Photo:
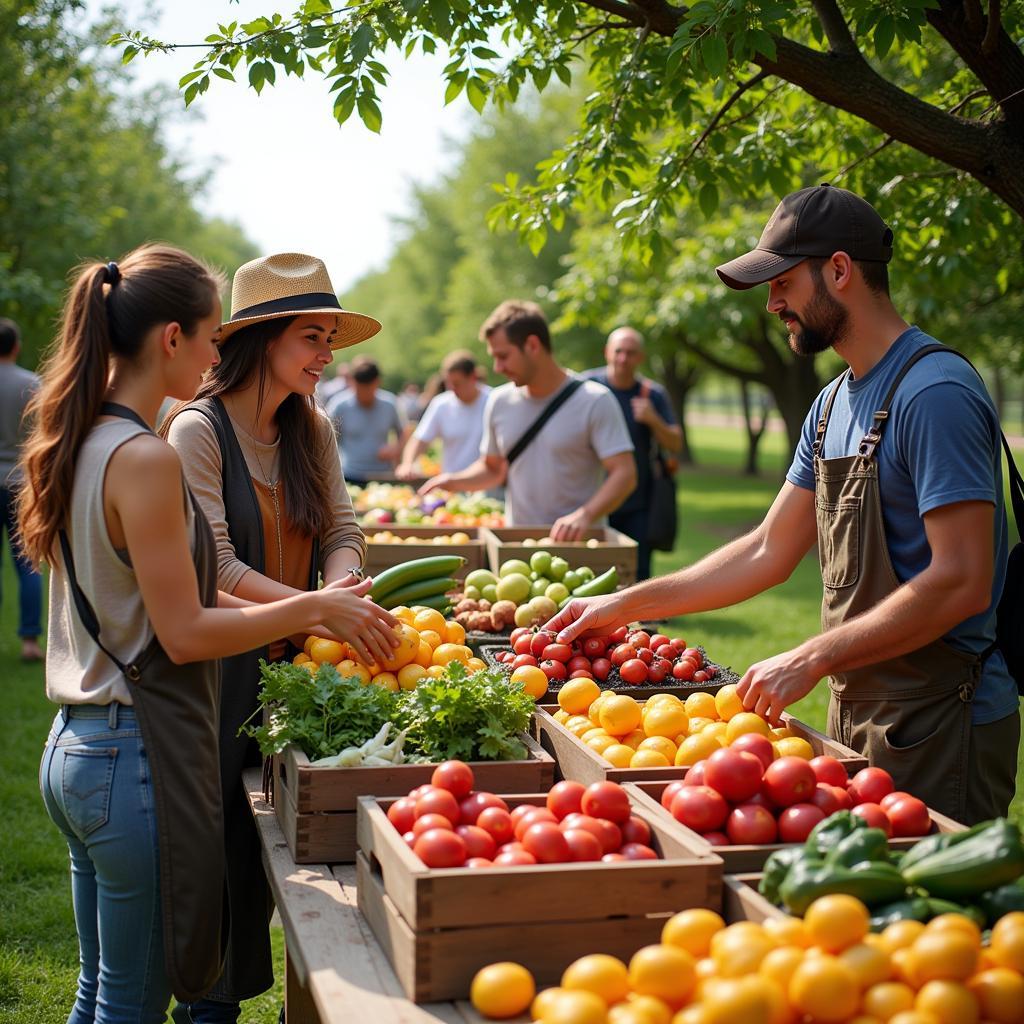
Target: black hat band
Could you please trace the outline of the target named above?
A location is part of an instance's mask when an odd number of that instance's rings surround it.
[[[229,322],[252,317],[308,309],[318,309],[329,307],[344,312],[338,301],[337,296],[332,293],[314,292],[280,298],[252,305],[239,310],[233,313]]]

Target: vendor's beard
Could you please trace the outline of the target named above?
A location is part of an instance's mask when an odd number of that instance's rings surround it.
[[[810,357],[833,347],[845,339],[848,330],[849,316],[846,307],[832,297],[825,286],[819,271],[816,275],[814,294],[806,309],[803,318],[790,311],[783,312],[782,317],[791,317],[797,321],[799,328],[789,334],[789,346],[799,356]]]

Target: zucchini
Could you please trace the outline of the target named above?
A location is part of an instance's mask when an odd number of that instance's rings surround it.
[[[439,555],[413,560],[388,568],[375,577],[370,592],[370,598],[376,602],[397,590],[410,584],[429,579],[435,579],[452,576],[467,563],[465,558],[457,555]]]
[[[579,598],[609,594],[613,592],[618,585],[618,575],[616,567],[614,565],[604,573],[576,588],[570,596],[574,598]]]
[[[458,585],[457,579],[449,577],[425,579],[403,586],[381,598],[380,606],[389,609],[404,605],[416,604],[418,599],[442,595]]]
[[[415,606],[419,606],[436,609],[446,616],[451,611],[451,604],[449,599],[445,595],[441,594],[427,597],[415,601]]]

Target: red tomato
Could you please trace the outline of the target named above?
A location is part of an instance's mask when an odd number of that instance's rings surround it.
[[[618,852],[611,852],[602,856],[601,861],[607,863],[626,862],[627,858],[622,854]]]
[[[918,798],[911,796],[906,796],[884,810],[892,823],[892,834],[897,837],[920,836],[926,835],[932,830],[932,823],[926,804]]]
[[[674,664],[672,670],[672,674],[675,679],[682,681],[688,681],[692,680],[696,671],[696,666],[694,662],[688,659],[682,659]]]
[[[537,863],[535,858],[525,850],[514,850],[500,853],[494,858],[493,865],[497,867],[507,867],[533,865]]]
[[[671,643],[670,638],[660,633],[656,633],[650,636],[650,647],[656,651],[660,647]]]
[[[518,805],[510,811],[513,826],[517,825],[524,815],[536,809],[537,805],[525,803]]]
[[[600,861],[603,851],[600,841],[594,833],[582,828],[566,829],[563,833],[569,852],[569,861]]]
[[[704,657],[698,648],[690,647],[686,647],[681,654],[681,658],[687,658],[693,661],[698,669],[704,668]]]
[[[473,789],[474,777],[472,769],[464,762],[457,760],[451,760],[439,764],[434,770],[431,777],[431,784],[452,794],[459,801],[470,794]]]
[[[903,791],[895,791],[886,795],[877,803],[888,813],[889,807],[903,798],[913,796],[909,792]]]
[[[454,827],[453,823],[445,816],[438,814],[429,814],[417,818],[413,826],[412,832],[418,837],[428,830],[446,828],[453,831]]]
[[[567,670],[570,674],[583,670],[589,673],[591,669],[591,664],[590,659],[580,655],[571,658],[566,664]]]
[[[758,792],[765,769],[758,757],[748,752],[735,750],[730,747],[715,751],[708,757],[704,773],[704,784],[716,790],[733,803],[742,803]]]
[[[702,759],[687,769],[683,782],[683,786],[701,786],[705,784],[706,759]]]
[[[893,833],[892,825],[888,816],[877,803],[869,802],[862,802],[852,808],[852,813],[861,817],[872,827],[882,829],[888,837],[892,837]]]
[[[545,807],[530,807],[532,808],[516,822],[514,828],[514,833],[517,840],[522,842],[526,831],[534,824],[541,822],[545,822],[557,824],[557,820],[553,814]]]
[[[489,807],[498,807],[507,811],[507,806],[501,798],[492,793],[482,791],[471,793],[460,802],[460,808],[461,822],[465,824],[477,824],[479,816],[483,810]]]
[[[637,654],[637,650],[633,645],[626,643],[622,643],[615,647],[611,654],[610,658],[612,665],[621,667],[625,662],[636,658]]]
[[[646,844],[636,842],[624,844],[619,852],[628,860],[655,860],[660,859],[656,851]]]
[[[648,667],[640,658],[631,658],[620,665],[619,670],[622,680],[629,685],[640,685],[647,681],[648,677]]]
[[[530,636],[532,640],[532,633],[529,627],[517,627],[510,633],[510,643],[514,644],[519,639],[524,636]]]
[[[702,683],[707,682],[710,678],[709,674],[704,669],[699,669],[692,675],[692,682],[697,683]]]
[[[493,861],[489,859],[481,857],[471,857],[466,862],[464,866],[471,869],[481,869],[493,867]]]
[[[551,643],[546,646],[543,651],[541,657],[544,660],[551,660],[566,663],[572,658],[572,651],[569,645],[560,643]]]
[[[723,832],[717,830],[701,834],[702,837],[713,846],[726,846],[730,845],[729,837]]]
[[[460,825],[455,830],[456,834],[463,840],[468,857],[477,858],[493,859],[497,848],[497,844],[493,836],[486,830],[475,825]]]
[[[601,637],[591,637],[583,640],[582,645],[582,652],[585,657],[592,659],[601,657],[605,654],[608,644],[607,638]]]
[[[428,783],[426,783],[411,790],[407,795],[409,798],[415,801],[421,796],[428,792],[432,791],[435,787]]]
[[[596,818],[602,818],[618,824],[627,821],[631,814],[631,805],[626,791],[616,783],[608,781],[595,782],[587,787],[581,800],[582,812]]]
[[[622,643],[629,632],[628,627],[622,626],[613,631],[608,637],[609,646],[613,646]]]
[[[637,653],[637,660],[639,660],[646,665],[650,666],[654,659],[654,653],[648,648],[638,648]]]
[[[528,631],[526,634],[522,635],[512,643],[512,649],[516,655],[524,655],[532,653],[532,647],[533,637]]]
[[[497,848],[497,854],[513,852],[523,852],[525,849],[521,842],[514,840],[507,843],[499,845]]]
[[[518,668],[525,666],[536,666],[538,663],[536,658],[531,654],[520,654],[515,656],[511,663],[513,671]]]
[[[638,649],[651,647],[651,635],[644,630],[638,629],[628,633],[626,637],[626,642],[631,644]]]
[[[784,842],[800,843],[805,842],[812,829],[826,817],[826,813],[819,807],[812,803],[798,803],[786,808],[780,815],[778,821],[779,838]]]
[[[657,656],[665,659],[671,662],[675,660],[677,653],[674,647],[669,643],[663,643],[654,648],[654,652]]]
[[[531,653],[540,660],[542,656],[544,648],[549,645],[557,642],[557,637],[555,633],[551,631],[542,630],[532,635]]]
[[[742,845],[755,844],[759,845],[775,843],[777,834],[777,828],[775,819],[769,810],[756,804],[744,803],[733,809],[729,814],[726,825],[726,833],[731,843]]]
[[[892,777],[883,769],[875,767],[867,767],[856,773],[850,781],[849,788],[855,804],[868,803],[878,803],[885,796],[896,789]]]
[[[604,657],[598,657],[592,661],[591,667],[594,679],[601,681],[607,679],[612,667],[610,660]]]
[[[761,790],[744,803],[763,807],[772,813],[774,818],[778,809],[766,795],[762,790]]]
[[[400,833],[404,833],[411,830],[415,821],[415,801],[408,797],[404,797],[397,800],[388,808],[387,817]]]
[[[834,792],[839,788],[818,782],[810,802],[823,811],[826,817],[844,808]]]
[[[651,663],[648,670],[648,678],[649,682],[656,685],[664,682],[671,672],[672,665],[668,660],[656,656]]]
[[[410,849],[414,846],[415,842],[418,837],[413,830],[403,833],[402,838],[406,843]]]
[[[632,814],[629,819],[621,825],[623,848],[630,844],[639,844],[650,847],[651,839],[651,831],[647,822]]]
[[[540,863],[561,863],[570,859],[569,848],[562,831],[556,824],[542,821],[530,825],[525,832],[521,840],[526,850]]]
[[[546,807],[560,822],[572,813],[581,813],[581,802],[585,787],[579,782],[566,780],[555,784],[548,793],[546,799]]]
[[[439,814],[447,818],[453,826],[460,823],[461,819],[459,804],[454,795],[449,791],[434,787],[430,792],[425,793],[416,800],[415,813],[417,819],[428,814]]]
[[[578,830],[588,831],[598,839],[604,853],[617,851],[623,842],[619,825],[605,819],[596,818],[585,814],[569,815],[562,823],[563,831]]]
[[[549,680],[561,681],[567,679],[568,675],[565,664],[560,661],[547,659],[540,662],[539,666]]]
[[[666,810],[670,808],[671,802],[675,795],[686,783],[682,781],[674,781],[667,784],[661,795],[660,800],[661,804]]]
[[[680,655],[687,648],[687,644],[685,640],[681,638],[674,638],[669,641],[671,644],[677,655]]]
[[[429,868],[446,868],[462,866],[466,859],[467,850],[462,838],[449,829],[430,829],[420,834],[413,847],[414,852]]]
[[[697,832],[703,833],[721,828],[729,814],[729,807],[725,799],[716,790],[703,786],[686,786],[677,793],[672,802],[670,810],[676,820]]]
[[[809,801],[813,795],[817,780],[813,770],[807,761],[799,757],[787,756],[775,760],[764,772],[763,789],[768,798],[779,807],[783,808],[798,803]]]
[[[821,755],[810,760],[809,762],[818,782],[844,788],[848,785],[849,778],[845,768],[837,759],[827,755]]]
[[[755,733],[749,733],[739,736],[728,748],[735,751],[745,751],[757,757],[765,770],[775,758],[775,752],[770,740],[765,736]]]
[[[593,679],[593,671],[590,669],[580,669],[571,672],[569,678],[571,679],[582,678]]]
[[[488,807],[481,811],[475,824],[489,833],[493,838],[498,846],[514,840],[514,822],[508,811],[498,807]]]

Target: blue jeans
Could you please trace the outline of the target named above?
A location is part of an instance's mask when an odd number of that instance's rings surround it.
[[[41,634],[41,614],[42,576],[33,569],[31,563],[22,556],[16,542],[16,504],[17,492],[6,486],[0,486],[0,532],[6,529],[18,580],[19,594],[19,623],[18,636],[36,638]]]
[[[152,781],[134,710],[117,704],[109,706],[87,705],[62,709],[55,717],[40,767],[40,786],[48,814],[67,839],[70,852],[73,903],[80,948],[80,970],[76,1000],[67,1024],[163,1024],[171,993],[164,961],[157,836]]]

